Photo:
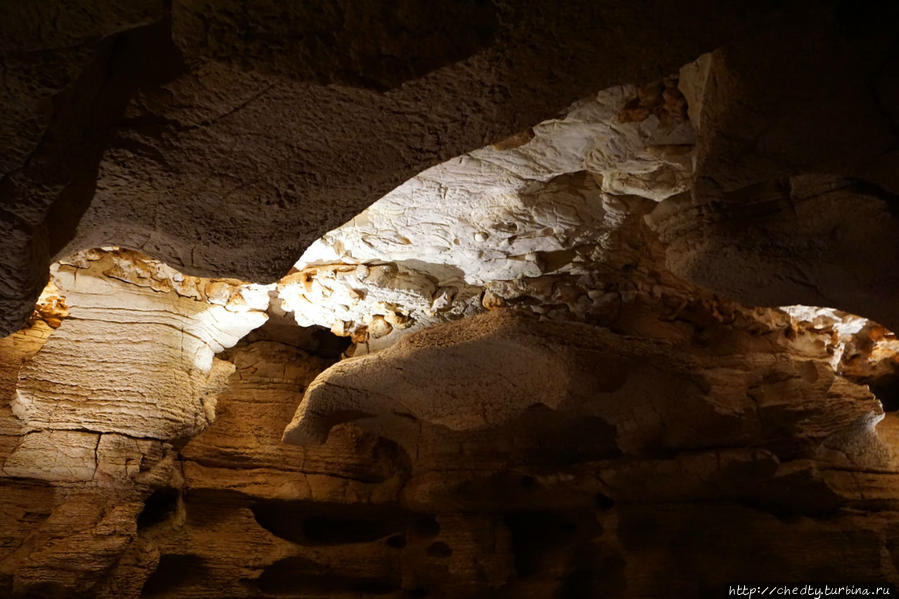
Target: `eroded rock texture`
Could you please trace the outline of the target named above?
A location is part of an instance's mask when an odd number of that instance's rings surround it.
[[[894,418],[884,421],[880,406],[865,387],[832,374],[824,344],[803,332],[791,337],[789,319],[764,323],[759,319],[752,333],[721,321],[683,319],[680,332],[647,339],[580,324],[556,324],[499,311],[419,333],[378,354],[347,360],[325,371],[310,387],[285,439],[304,442],[322,440],[334,424],[349,421],[397,440],[414,457],[411,476],[402,498],[418,509],[467,513],[462,521],[449,517],[439,536],[451,570],[467,563],[470,540],[449,526],[475,526],[487,533],[495,561],[484,584],[500,596],[696,596],[743,577],[789,578],[825,575],[839,553],[837,538],[849,528],[870,551],[867,559],[850,558],[840,572],[859,580],[895,580],[894,565],[874,558],[889,546],[895,498],[888,489],[896,477],[891,440]],[[486,360],[505,360],[513,347],[521,362],[486,381],[478,374]],[[435,355],[446,356],[450,369],[427,369]],[[697,346],[687,331],[711,333],[709,342]],[[764,547],[764,559],[746,560],[746,556]],[[533,378],[515,377],[517,368],[528,368]],[[461,459],[479,467],[459,469]],[[447,404],[456,407],[450,415],[441,411]]]
[[[3,154],[0,163],[0,410],[0,596],[16,598],[551,598],[727,596],[728,583],[899,583],[899,356],[897,284],[897,7],[879,3],[453,2],[315,2],[174,0],[125,3],[5,3],[0,9]]]
[[[821,576],[838,560],[854,581],[896,581],[892,557],[895,533],[896,423],[864,383],[891,385],[892,334],[859,317],[814,308],[750,309],[695,292],[691,301],[665,308],[685,287],[643,292],[634,268],[634,294],[606,325],[572,320],[573,311],[540,317],[528,306],[504,308],[409,334],[387,349],[334,363],[340,347],[278,315],[215,358],[231,372],[216,389],[213,412],[203,388],[163,398],[182,411],[118,401],[119,415],[94,420],[104,387],[82,386],[83,399],[59,402],[56,409],[30,408],[43,422],[5,412],[3,589],[14,596],[182,597],[535,596],[690,596],[718,590],[734,579]],[[256,327],[263,305],[247,307],[242,285],[185,277],[133,252],[91,252],[54,269],[57,288],[49,290],[28,328],[6,339],[6,386],[28,389],[41,371],[44,391],[67,389],[71,371],[43,355],[69,326],[102,322],[127,334],[140,314],[180,313],[186,327],[209,323],[188,315],[193,304],[240,314]],[[94,310],[103,299],[130,298],[127,320]],[[154,335],[148,360],[173,360],[162,335]],[[130,380],[145,394],[157,386],[150,361],[145,373]],[[197,352],[187,352],[167,367],[194,371]],[[120,362],[106,359],[104,381],[123,380]],[[101,285],[116,285],[118,293],[93,294]],[[744,560],[764,546],[765,560]],[[105,343],[125,353],[112,335]],[[77,551],[79,567],[65,566]]]
[[[351,334],[364,351],[383,347],[414,330],[482,310],[483,295],[514,283],[533,288],[543,275],[577,276],[597,271],[597,263],[622,263],[622,228],[633,232],[648,204],[684,191],[690,181],[693,133],[675,77],[641,87],[621,85],[572,105],[563,118],[541,122],[520,136],[472,152],[429,169],[398,187],[340,228],[326,234],[306,251],[293,272],[278,283],[279,297],[301,326],[322,325],[341,335]]]
[[[147,0],[108,10],[103,2],[52,3],[37,10],[25,2],[8,2],[3,9],[4,95],[16,109],[2,120],[10,149],[3,161],[4,244],[4,332],[19,328],[44,283],[48,264],[55,254],[113,244],[139,249],[189,273],[271,282],[288,271],[307,245],[424,168],[461,153],[507,137],[557,113],[577,99],[612,85],[658,78],[771,15],[762,10],[721,8],[714,2],[697,2],[702,22],[667,2],[599,4],[574,0],[555,8],[540,2],[463,2],[436,8],[422,1],[348,3],[214,2]]]
[[[809,14],[809,33],[799,36],[796,26],[782,25],[766,30],[755,42],[730,42],[681,72],[681,86],[686,94],[697,135],[695,184],[688,197],[670,198],[653,215],[654,227],[668,244],[668,265],[674,272],[707,288],[760,305],[798,304],[827,305],[866,315],[896,328],[895,279],[894,211],[897,191],[897,137],[896,34],[891,25],[880,28],[867,8],[844,6],[834,14]],[[891,11],[885,22],[895,23],[897,15]],[[769,61],[778,63],[777,68],[762,68]],[[841,210],[852,204],[851,216]]]

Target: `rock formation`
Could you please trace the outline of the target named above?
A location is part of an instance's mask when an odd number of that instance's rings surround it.
[[[4,151],[0,162],[0,598],[470,598],[719,597],[738,584],[899,584],[899,329],[897,261],[899,14],[892,4],[585,2],[324,2],[149,0],[124,4],[9,2],[0,7]]]

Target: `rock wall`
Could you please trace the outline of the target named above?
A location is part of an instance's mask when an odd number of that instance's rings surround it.
[[[420,171],[453,156],[505,138],[553,116],[577,99],[613,85],[654,80],[773,16],[768,9],[734,9],[704,0],[694,7],[706,16],[700,21],[667,2],[598,4],[581,0],[550,8],[542,2],[460,2],[439,9],[421,0],[315,5],[264,1],[260,3],[140,0],[125,7],[108,8],[105,2],[51,3],[36,9],[28,3],[10,2],[3,7],[4,106],[12,105],[1,121],[9,149],[2,162],[3,186],[3,333],[18,330],[43,286],[50,262],[75,251],[115,244],[140,250],[190,274],[231,277],[267,283],[283,276],[308,245]]]
[[[115,7],[89,2],[0,5],[0,133],[0,426],[0,598],[171,598],[176,599],[718,597],[734,582],[899,584],[899,322],[896,310],[898,8],[893,4],[834,2],[755,3],[394,1],[318,3],[150,0]]]
[[[751,309],[696,292],[688,304],[666,307],[684,288],[634,295],[605,326],[515,305],[411,333],[387,349],[340,361],[325,333],[298,328],[281,312],[234,344],[226,327],[259,325],[274,289],[186,277],[132,251],[90,252],[55,268],[55,282],[26,329],[4,340],[3,531],[0,589],[13,597],[274,597],[693,596],[718,593],[734,580],[832,580],[839,562],[839,580],[897,583],[894,554],[899,521],[895,446],[899,425],[868,388],[890,388],[893,335],[859,317],[812,309]],[[128,382],[144,394],[160,389],[156,376],[202,376],[195,351],[171,354],[165,333],[150,335],[141,372],[124,378],[117,355],[129,354],[136,320],[171,331],[165,319],[182,318],[185,325],[227,371],[215,389],[185,385],[173,396],[163,389],[153,404],[103,400],[103,389]],[[70,386],[72,366],[59,365],[54,340],[70,350],[82,343],[65,336],[67,327],[102,325],[108,359],[85,358],[105,373],[87,377],[79,395],[41,407]],[[110,403],[119,410],[97,419],[98,406]],[[221,308],[215,327],[199,315]],[[30,404],[21,389],[43,391]]]

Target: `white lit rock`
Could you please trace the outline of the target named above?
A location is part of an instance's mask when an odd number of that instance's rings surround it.
[[[377,304],[397,306],[411,321],[407,332],[470,313],[478,306],[472,299],[487,283],[537,277],[567,266],[543,259],[545,254],[565,252],[586,244],[601,244],[623,223],[625,213],[615,195],[635,195],[658,201],[689,188],[693,134],[675,79],[644,87],[618,86],[572,105],[565,116],[540,123],[514,144],[487,146],[434,166],[399,186],[343,226],[328,233],[310,246],[295,266],[298,272],[279,284],[279,295],[301,325],[318,324],[346,334],[363,333],[374,316],[385,316],[386,309]],[[355,264],[366,264],[382,271],[389,262],[392,270],[374,279],[352,275]],[[375,342],[368,350],[393,342],[393,337]]]
[[[2,467],[3,476],[30,478],[51,481],[88,481],[92,479],[97,467],[96,452],[100,434],[81,431],[54,430],[33,432],[25,435],[20,444]]]
[[[174,270],[132,252],[114,251],[110,252],[88,252],[58,266],[53,275],[71,310],[41,349],[19,372],[17,391],[11,408],[27,429],[63,429],[123,433],[134,437],[170,439],[197,434],[215,417],[215,399],[234,367],[213,357],[267,320],[268,291],[235,281],[174,277]]]
[[[877,377],[891,377],[896,370],[897,356],[899,352],[899,339],[894,332],[869,319],[832,308],[800,305],[780,307],[793,318],[797,326],[818,333],[819,338],[825,341],[832,368],[838,373],[864,380],[870,380]]]

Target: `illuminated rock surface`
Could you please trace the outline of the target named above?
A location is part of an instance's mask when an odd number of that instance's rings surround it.
[[[735,582],[899,582],[899,294],[897,239],[899,112],[896,9],[886,5],[767,3],[729,8],[720,3],[586,2],[318,3],[151,0],[126,5],[7,3],[0,8],[4,151],[0,161],[0,520],[0,597],[137,599],[714,597]]]

